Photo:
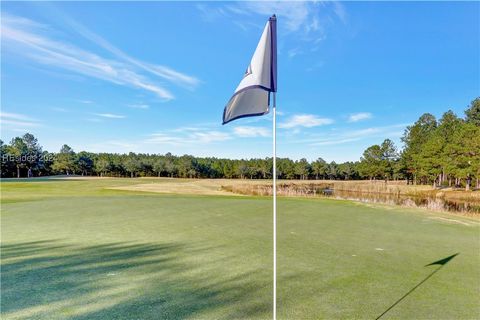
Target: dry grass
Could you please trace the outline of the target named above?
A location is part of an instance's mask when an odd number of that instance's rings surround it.
[[[147,192],[171,194],[185,194],[208,195],[240,195],[238,194],[233,194],[221,188],[221,182],[214,180],[187,180],[173,179],[166,183],[161,183],[155,182],[138,184],[111,188],[111,189],[133,191]]]
[[[470,191],[447,189],[436,190],[430,186],[414,185],[408,185],[404,182],[364,181],[301,180],[300,180],[279,180],[277,187],[277,195],[287,197],[313,197],[325,194],[325,189],[335,189],[334,197],[339,198],[365,202],[393,204],[409,207],[420,207],[435,211],[449,211],[466,214],[479,211],[480,205],[480,191]],[[252,196],[272,196],[272,180],[244,180],[222,179],[182,179],[160,178],[143,178],[135,180],[143,183],[117,186],[108,188],[110,189],[143,192],[148,192],[168,194],[181,194],[237,196],[245,195]]]
[[[412,196],[438,198],[449,200],[480,202],[480,191],[473,191],[455,190],[451,188],[438,190],[426,185],[408,185],[403,181],[390,181],[386,183],[383,181],[370,181],[366,180],[354,181],[310,180],[279,180],[277,183],[277,194],[281,196],[311,196],[316,194],[319,190],[327,188],[334,189],[340,191],[363,193],[384,194],[403,196]],[[116,187],[113,189],[175,194],[225,195],[231,195],[233,194],[267,196],[272,195],[272,180],[210,179],[181,179],[159,178],[144,178],[139,180],[149,183],[144,183],[132,185]]]

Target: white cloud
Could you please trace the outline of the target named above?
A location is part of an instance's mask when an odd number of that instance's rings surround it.
[[[291,58],[292,58],[298,55],[303,53],[303,51],[299,48],[297,48],[299,47],[288,50],[288,57]]]
[[[359,113],[351,114],[348,119],[348,122],[356,122],[364,120],[371,119],[372,118],[372,114],[367,112],[363,112]]]
[[[215,7],[204,4],[197,4],[196,7],[201,13],[202,18],[209,23],[219,17],[223,17],[227,15],[227,11],[220,7]],[[227,8],[226,9],[231,11],[235,7],[231,6]]]
[[[35,22],[25,18],[3,14],[2,19],[2,41],[6,42],[10,51],[16,54],[21,54],[28,58],[41,64],[52,66],[119,85],[123,85],[152,92],[164,100],[174,99],[174,95],[164,87],[154,82],[139,71],[147,72],[176,84],[191,87],[196,86],[199,82],[198,78],[181,73],[166,66],[156,65],[144,62],[131,57],[102,38],[70,19],[63,17],[73,29],[84,37],[112,53],[118,60],[107,59],[89,51],[84,50],[71,44],[54,40],[45,34],[48,28],[41,27]],[[83,103],[91,103],[86,101]]]
[[[291,117],[285,122],[279,124],[279,128],[283,128],[288,129],[286,128],[303,127],[307,127],[307,128],[325,125],[331,124],[334,122],[332,119],[326,118],[322,118],[315,115],[304,114],[302,115],[295,115]]]
[[[85,38],[96,44],[113,54],[118,58],[134,65],[148,72],[180,85],[185,85],[191,87],[197,86],[200,82],[197,78],[180,72],[166,66],[156,65],[141,61],[132,57],[113,45],[102,37],[94,33],[93,32],[74,20],[62,14],[60,14],[63,20],[74,30]]]
[[[1,120],[0,118],[0,122],[3,126],[7,126],[9,125],[13,126],[32,127],[36,127],[40,125],[37,123],[32,122],[22,121],[7,119],[2,118]]]
[[[110,113],[94,113],[94,115],[101,117],[115,119],[122,119],[127,117],[123,115],[112,114]]]
[[[16,113],[0,112],[0,124],[2,125],[2,129],[5,129],[19,131],[21,130],[26,131],[26,128],[38,127],[42,124],[37,120],[25,115]]]
[[[196,132],[191,135],[192,140],[195,142],[210,143],[210,142],[223,141],[231,139],[230,135],[226,133],[222,132],[214,131],[209,131],[207,132]]]
[[[233,130],[235,135],[236,135],[240,137],[267,137],[271,135],[271,130],[269,130],[269,129],[262,127],[241,126],[235,127]]]
[[[335,145],[358,141],[370,138],[380,137],[381,138],[396,138],[401,136],[403,132],[403,128],[408,124],[397,124],[393,125],[380,127],[373,127],[357,130],[338,130],[320,135],[316,135],[298,142],[296,143],[307,143],[312,146],[318,146]]]
[[[55,19],[61,19],[77,33],[113,54],[119,59],[132,64],[150,73],[158,76],[177,84],[192,87],[197,86],[200,82],[200,80],[192,76],[180,72],[166,66],[148,63],[132,57],[109,42],[105,39],[90,30],[83,25],[72,19],[59,10],[55,10]]]
[[[150,136],[151,137],[147,139],[143,142],[145,143],[158,144],[181,145],[187,143],[189,143],[182,137],[169,135],[164,133],[155,133]]]
[[[248,1],[241,4],[249,11],[266,16],[268,16],[275,13],[284,20],[284,23],[288,31],[298,31],[311,23],[310,17],[311,11],[316,4],[308,2],[295,2],[275,1]]]
[[[326,37],[326,30],[337,18],[345,24],[347,21],[347,15],[345,7],[339,2],[307,1],[242,1],[220,7],[215,4],[206,4],[196,5],[205,21],[213,21],[217,19],[228,19],[233,23],[245,31],[252,26],[255,28],[263,28],[264,24],[260,26],[251,23],[251,15],[254,14],[267,17],[274,13],[282,20],[278,27],[282,29],[279,34],[283,35],[294,34],[297,39],[313,43],[315,49]]]
[[[347,21],[347,14],[344,6],[338,1],[332,1],[332,3],[334,7],[334,9],[333,9],[337,17],[345,24]]]
[[[182,145],[198,145],[199,143],[206,144],[224,141],[228,140],[232,138],[230,134],[223,132],[211,130],[205,128],[187,127],[175,128],[177,129],[166,130],[162,132],[155,133],[150,135],[150,137],[143,141],[143,143],[152,144],[166,144],[179,146]]]
[[[347,15],[345,7],[339,2],[334,1],[330,2],[314,1],[245,1],[238,5],[243,10],[247,12],[268,16],[275,12],[282,22],[282,28],[285,28],[286,33],[295,33],[298,38],[305,41],[312,42],[317,45],[326,38],[326,28],[333,23],[335,16],[345,24],[347,21]]]
[[[16,113],[12,113],[4,112],[0,111],[0,118],[3,119],[19,120],[26,121],[37,121],[32,118],[28,116],[21,114]]]

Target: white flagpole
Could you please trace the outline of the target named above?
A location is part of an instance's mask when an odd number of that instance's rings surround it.
[[[277,179],[276,172],[276,92],[273,92],[273,320],[276,320],[276,177]]]

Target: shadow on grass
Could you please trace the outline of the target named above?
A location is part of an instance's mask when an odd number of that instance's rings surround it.
[[[213,248],[199,246],[191,247],[176,243],[112,243],[82,247],[65,244],[61,241],[50,240],[34,242],[2,244],[1,249],[1,307],[2,319],[164,319],[207,318],[214,314],[216,318],[237,318],[248,319],[271,318],[270,279],[261,277],[262,271],[252,271],[240,274],[229,274],[225,269],[219,268],[220,260],[207,262],[191,263]]]

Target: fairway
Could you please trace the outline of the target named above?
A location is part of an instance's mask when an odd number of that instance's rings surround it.
[[[148,182],[171,183],[166,179],[144,179],[40,180],[2,182],[1,243],[1,319],[270,319],[272,315],[272,205],[271,197],[257,197],[216,195],[162,194],[115,189]],[[350,201],[294,198],[280,198],[278,204],[278,319],[374,319],[420,282],[439,266],[424,266],[456,253],[461,253],[381,318],[383,319],[478,319],[480,312],[478,300],[480,293],[479,220],[427,211],[384,206],[370,206]]]

